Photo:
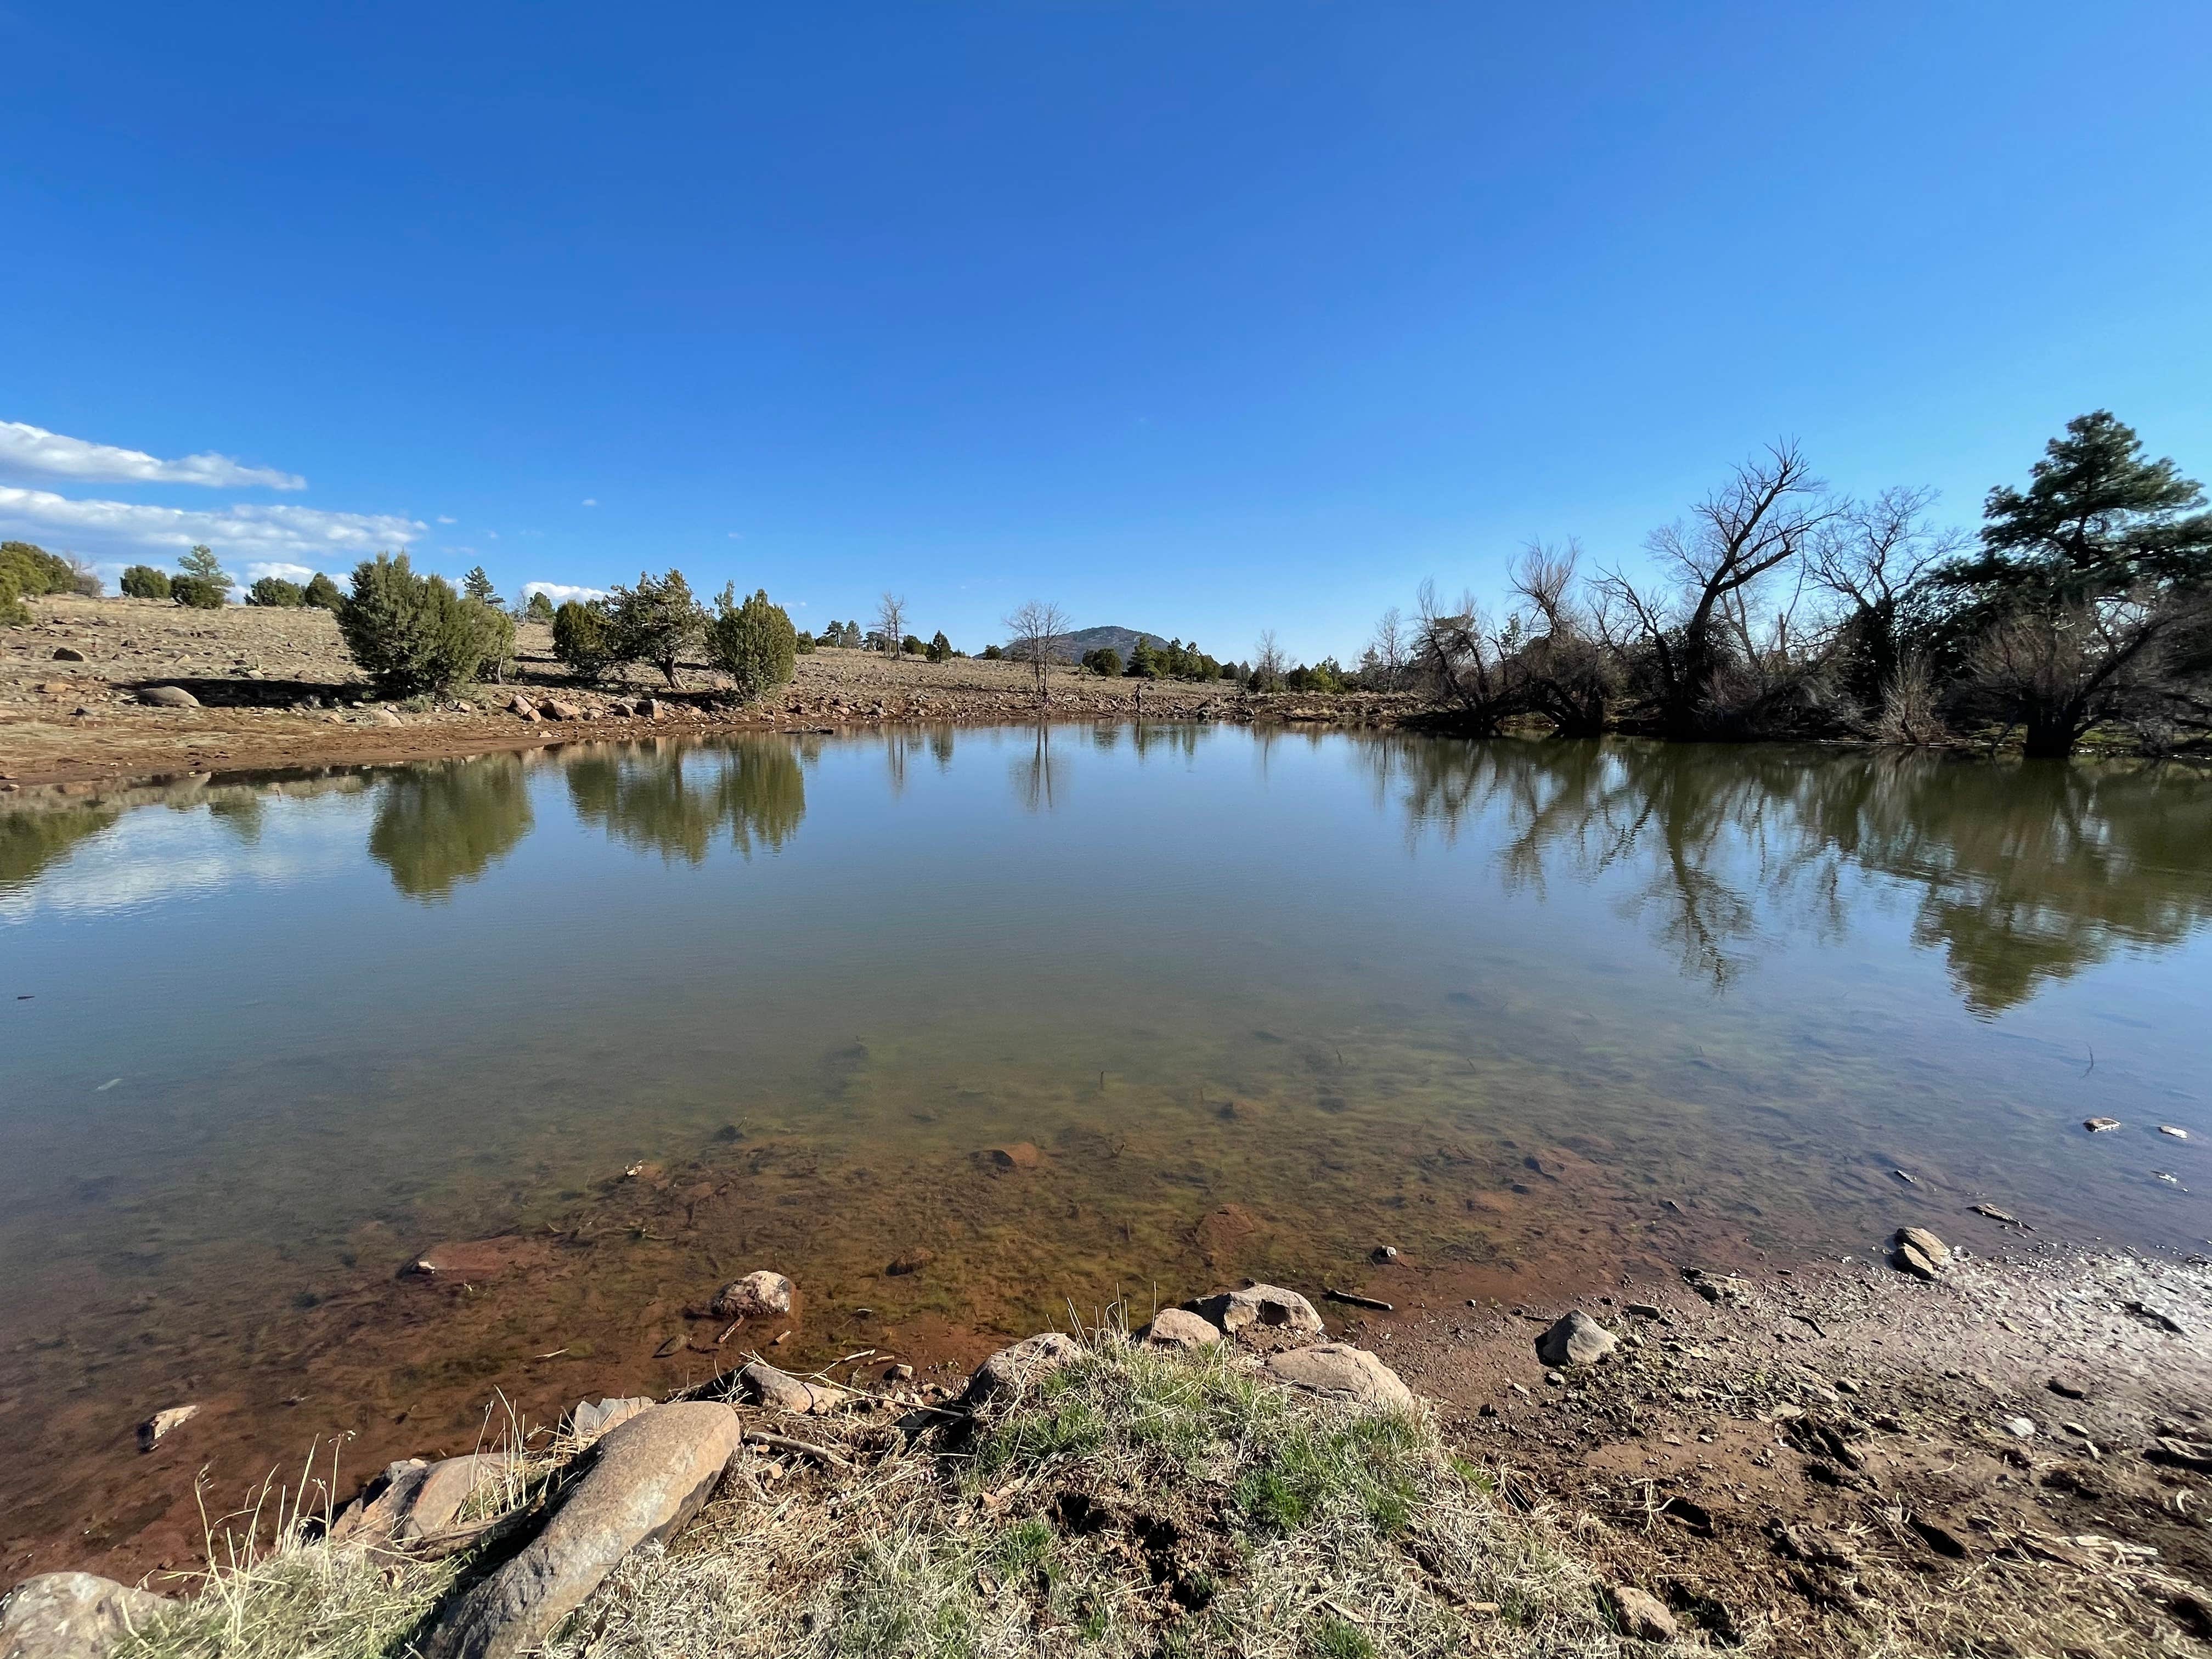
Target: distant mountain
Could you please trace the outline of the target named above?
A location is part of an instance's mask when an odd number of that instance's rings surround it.
[[[1077,663],[1086,653],[1103,647],[1115,650],[1125,663],[1128,660],[1139,640],[1156,647],[1164,647],[1169,642],[1165,637],[1117,626],[1097,626],[1061,635],[1056,655],[1060,659]]]

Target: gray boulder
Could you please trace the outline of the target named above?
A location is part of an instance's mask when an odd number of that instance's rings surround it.
[[[1045,1375],[1079,1358],[1084,1349],[1074,1339],[1061,1333],[1048,1332],[1028,1338],[998,1352],[985,1361],[973,1375],[960,1402],[971,1409],[996,1396],[1022,1392]]]
[[[140,691],[139,698],[142,702],[152,706],[177,708],[187,708],[201,707],[198,699],[191,694],[179,687],[170,685],[148,687]]]
[[[538,1535],[514,1558],[453,1603],[432,1630],[423,1649],[424,1659],[507,1659],[538,1646],[631,1550],[647,1541],[665,1541],[682,1528],[708,1500],[742,1440],[738,1416],[726,1405],[702,1401],[659,1406],[625,1421],[604,1437],[593,1464]]]
[[[1343,1343],[1327,1343],[1275,1354],[1266,1361],[1264,1370],[1273,1378],[1305,1390],[1374,1406],[1410,1410],[1415,1403],[1412,1391],[1392,1370],[1371,1352]]]
[[[411,1545],[452,1529],[477,1491],[498,1480],[501,1460],[490,1455],[472,1455],[435,1462],[412,1459],[388,1465],[380,1483],[368,1488],[366,1498],[347,1506],[333,1522],[330,1534],[335,1542]]]
[[[1953,1254],[1948,1246],[1937,1236],[1928,1230],[1914,1226],[1899,1228],[1893,1243],[1899,1250],[1908,1247],[1917,1251],[1933,1267],[1939,1271],[1951,1265]]]
[[[848,1391],[831,1384],[806,1382],[757,1359],[744,1366],[738,1373],[739,1382],[751,1401],[776,1410],[799,1415],[822,1415],[836,1409],[851,1397]]]
[[[127,1635],[172,1605],[166,1598],[82,1571],[37,1575],[19,1583],[0,1602],[0,1659],[102,1659]]]
[[[1636,1587],[1622,1584],[1608,1585],[1607,1593],[1619,1628],[1623,1634],[1642,1641],[1659,1643],[1671,1642],[1679,1632],[1675,1617],[1659,1599]]]
[[[1615,1337],[1584,1312],[1576,1309],[1554,1323],[1537,1339],[1535,1346],[1539,1358],[1548,1366],[1595,1364],[1610,1357],[1618,1346]]]
[[[1137,1333],[1136,1340],[1145,1346],[1155,1348],[1188,1351],[1212,1345],[1221,1340],[1222,1332],[1211,1322],[1195,1314],[1179,1308],[1169,1308],[1156,1314],[1151,1322]]]
[[[622,1422],[651,1407],[656,1402],[650,1398],[641,1396],[603,1400],[596,1402],[580,1401],[570,1414],[570,1431],[576,1437],[588,1439],[605,1434]]]
[[[1255,1284],[1238,1290],[1226,1291],[1199,1300],[1194,1310],[1232,1336],[1250,1325],[1281,1328],[1301,1333],[1319,1333],[1324,1329],[1322,1321],[1308,1299],[1296,1291],[1269,1285]]]

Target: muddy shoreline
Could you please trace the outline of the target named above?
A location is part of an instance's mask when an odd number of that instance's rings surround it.
[[[1072,1202],[1034,1148],[989,1148],[916,1176],[910,1200],[853,1205],[854,1173],[790,1146],[711,1145],[683,1163],[620,1170],[550,1221],[486,1238],[422,1242],[368,1229],[353,1272],[288,1306],[185,1330],[194,1310],[92,1302],[16,1346],[0,1454],[21,1474],[0,1547],[7,1578],[73,1567],[128,1580],[195,1570],[204,1556],[203,1516],[243,1507],[260,1482],[337,1450],[339,1498],[392,1460],[471,1451],[495,1395],[545,1425],[584,1399],[674,1393],[763,1357],[782,1370],[866,1383],[896,1362],[949,1389],[1003,1343],[1046,1326],[1150,1312],[1248,1276],[1304,1290],[1339,1336],[1378,1352],[1435,1406],[1451,1443],[1503,1476],[1516,1501],[1581,1519],[1583,1545],[1631,1581],[1659,1585],[1722,1645],[1767,1631],[1787,1650],[1832,1625],[1867,1618],[1887,1573],[1927,1583],[2003,1559],[2115,1583],[2179,1632],[2189,1623],[2185,1586],[2212,1582],[2212,1559],[2193,1493],[2212,1476],[2143,1458],[2164,1439],[2212,1438],[2212,1269],[2195,1261],[2059,1242],[1959,1207],[1900,1199],[1898,1220],[1941,1227],[1961,1258],[1926,1285],[1891,1267],[1879,1239],[1827,1253],[1759,1243],[1739,1224],[1670,1212],[1664,1228],[1635,1227],[1568,1164],[1534,1194],[1498,1169],[1476,1228],[1484,1259],[1357,1253],[1345,1238],[1306,1249],[1267,1217],[1230,1201],[1206,1212],[1155,1283],[1025,1264],[1007,1235],[1043,1229]],[[801,1293],[790,1319],[732,1330],[704,1309],[718,1281],[759,1267],[792,1267]],[[1548,1379],[1533,1339],[1575,1306],[1623,1334],[1619,1361]],[[200,1410],[149,1453],[133,1439],[140,1417],[184,1403]],[[120,1321],[137,1335],[64,1382],[92,1328]],[[1391,1304],[1388,1312],[1329,1298],[1332,1289]]]
[[[974,725],[1143,720],[1390,726],[1419,711],[1413,699],[1376,694],[1251,696],[1227,684],[1104,680],[1069,668],[1054,674],[1042,707],[1024,669],[1012,663],[969,658],[939,664],[826,647],[799,658],[795,680],[750,707],[730,707],[718,700],[715,675],[695,664],[680,688],[617,678],[600,686],[579,684],[551,653],[550,629],[532,623],[519,629],[517,666],[507,684],[469,688],[453,698],[386,704],[360,680],[326,612],[240,608],[200,613],[150,601],[50,598],[36,601],[34,624],[0,634],[0,792],[27,786],[135,781],[206,773],[398,763],[651,735],[857,730],[896,724]],[[147,707],[142,694],[157,685],[185,690],[199,707]],[[649,696],[659,707],[653,719],[611,710]],[[543,711],[534,720],[508,711],[517,695]]]

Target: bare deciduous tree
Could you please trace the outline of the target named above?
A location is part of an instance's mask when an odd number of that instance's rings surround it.
[[[1462,595],[1456,606],[1449,608],[1439,603],[1433,580],[1424,580],[1418,595],[1413,648],[1414,667],[1436,695],[1454,702],[1462,722],[1477,735],[1492,735],[1519,705],[1515,693],[1516,659],[1522,643],[1517,628],[1510,622],[1504,629],[1494,628],[1472,595]]]
[[[1394,692],[1402,688],[1408,657],[1407,634],[1399,608],[1394,605],[1385,611],[1376,623],[1367,651],[1381,690]]]
[[[1900,713],[1918,736],[1900,740],[1923,741],[1931,734],[1933,706],[1928,666],[1923,661],[1905,674],[1911,608],[1924,592],[1930,570],[1963,553],[1972,538],[1963,530],[1938,531],[1927,518],[1936,493],[1932,489],[1898,487],[1885,490],[1872,501],[1840,503],[1835,516],[1818,530],[1808,550],[1808,569],[1812,580],[1843,602],[1835,639],[1840,682],[1863,709],[1902,691],[1915,708]]]
[[[1273,629],[1263,629],[1257,641],[1249,680],[1252,689],[1271,692],[1281,686],[1286,670],[1285,657],[1279,647]]]
[[[1068,617],[1054,604],[1034,599],[1021,605],[1002,619],[1012,637],[1006,654],[1030,665],[1040,704],[1048,703],[1048,672],[1068,628]]]
[[[1511,574],[1514,591],[1530,604],[1533,623],[1519,663],[1526,699],[1531,710],[1551,720],[1557,736],[1580,738],[1601,736],[1623,680],[1614,652],[1608,647],[1609,629],[1601,595],[1595,611],[1584,605],[1574,580],[1582,550],[1571,538],[1561,548],[1531,542],[1524,550]]]
[[[1756,678],[1789,643],[1789,612],[1754,621],[1750,603],[1759,579],[1799,558],[1836,511],[1800,450],[1785,441],[1737,467],[1730,479],[1695,507],[1691,520],[1655,532],[1647,546],[1674,580],[1674,594],[1640,591],[1616,569],[1603,573],[1597,587],[1607,601],[1618,606],[1650,672],[1661,726],[1669,736],[1689,737],[1711,730],[1730,705],[1741,705],[1747,693],[1721,683],[1731,667],[1749,667]]]
[[[907,606],[907,600],[887,591],[880,596],[876,620],[876,629],[881,639],[883,650],[888,657],[896,660],[901,653]]]

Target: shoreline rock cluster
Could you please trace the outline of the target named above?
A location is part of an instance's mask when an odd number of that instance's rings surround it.
[[[795,1376],[756,1357],[689,1397],[581,1401],[568,1413],[565,1431],[580,1450],[558,1476],[517,1506],[501,1505],[505,1460],[498,1452],[393,1463],[337,1512],[325,1534],[330,1545],[432,1561],[470,1549],[519,1545],[514,1553],[440,1608],[422,1637],[422,1659],[508,1659],[539,1645],[637,1547],[671,1540],[704,1507],[747,1441],[842,1465],[837,1451],[767,1430],[739,1407],[777,1419],[821,1419],[848,1409],[863,1398],[823,1378]],[[1243,1341],[1261,1375],[1296,1392],[1370,1407],[1412,1412],[1418,1403],[1408,1386],[1374,1352],[1328,1339],[1323,1320],[1306,1296],[1282,1286],[1250,1283],[1159,1311],[1133,1339],[1155,1350],[1191,1352]],[[6,1659],[103,1659],[129,1632],[179,1605],[166,1596],[86,1573],[48,1573],[22,1582],[0,1603],[0,1654]],[[939,1419],[983,1417],[1085,1353],[1084,1344],[1062,1332],[1044,1332],[1009,1345],[986,1358],[949,1407],[929,1408]],[[717,1319],[787,1315],[798,1291],[784,1274],[760,1270],[723,1285],[706,1308]]]

